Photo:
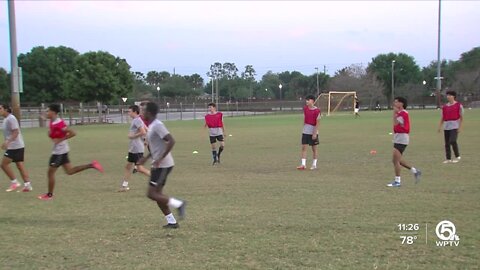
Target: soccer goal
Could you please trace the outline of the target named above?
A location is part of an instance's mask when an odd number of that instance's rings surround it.
[[[325,112],[327,116],[335,113],[336,114],[342,112],[350,113],[354,113],[356,92],[354,91],[330,91],[327,93],[323,93],[318,96],[316,102],[315,101],[316,106],[320,108],[322,112]]]

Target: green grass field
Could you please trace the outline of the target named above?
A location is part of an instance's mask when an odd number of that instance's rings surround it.
[[[422,180],[417,186],[408,170],[402,170],[402,188],[387,188],[386,184],[393,179],[391,129],[391,112],[363,112],[360,119],[342,115],[323,118],[320,125],[319,169],[315,171],[295,171],[299,161],[302,114],[288,115],[226,118],[227,144],[220,166],[212,167],[208,137],[202,121],[165,122],[177,142],[173,152],[176,165],[167,182],[166,193],[188,200],[187,216],[178,230],[165,230],[161,228],[165,221],[155,203],[145,197],[147,179],[137,174],[132,177],[129,193],[118,193],[127,149],[127,125],[75,126],[78,135],[70,141],[72,164],[81,164],[97,158],[104,166],[106,173],[89,170],[73,176],[57,173],[57,186],[54,201],[39,201],[35,196],[46,191],[46,174],[51,145],[46,135],[46,129],[23,129],[26,145],[26,165],[31,175],[34,188],[33,193],[0,192],[0,269],[478,269],[480,238],[480,174],[479,165],[480,110],[466,110],[464,129],[459,138],[462,161],[457,164],[444,164],[443,134],[437,133],[439,111],[411,111],[412,130],[411,143],[405,153],[405,159],[424,172]],[[435,226],[445,218],[455,224],[460,241],[458,247],[436,247]],[[402,244],[397,224],[420,224],[413,245]],[[8,180],[3,173],[0,182],[3,189],[7,188]],[[376,155],[369,154],[372,149],[377,151]]]

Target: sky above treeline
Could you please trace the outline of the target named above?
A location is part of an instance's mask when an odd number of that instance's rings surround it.
[[[152,70],[187,75],[197,73],[205,78],[211,64],[215,62],[234,62],[241,73],[246,65],[252,65],[260,76],[268,72],[299,71],[306,75],[314,74],[316,66],[322,72],[332,75],[338,70],[352,64],[368,64],[372,58],[381,53],[402,52],[413,56],[421,68],[437,58],[438,1],[220,1],[20,1],[15,1],[18,53],[27,53],[35,46],[68,46],[82,53],[101,50],[126,59],[134,71],[147,72]],[[442,0],[441,59],[458,60],[462,53],[480,45],[480,1],[462,1]],[[0,67],[10,71],[10,50],[7,0],[0,0]]]

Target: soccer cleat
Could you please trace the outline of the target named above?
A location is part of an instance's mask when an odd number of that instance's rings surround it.
[[[396,181],[394,181],[392,182],[388,184],[387,183],[387,187],[400,187],[401,185],[401,183]]]
[[[127,186],[123,186],[117,191],[120,192],[125,192],[129,191],[129,187]]]
[[[213,160],[212,166],[216,165],[217,164],[217,160]]]
[[[447,160],[443,161],[443,164],[453,163],[453,161],[451,160]]]
[[[461,157],[457,157],[451,161],[453,162],[451,163],[458,163],[461,159]]]
[[[52,196],[48,196],[48,194],[41,194],[43,195],[39,195],[37,198],[41,200],[48,201],[53,199],[53,194]]]
[[[304,170],[307,168],[303,165],[299,166],[295,169],[300,170]]]
[[[10,192],[14,191],[21,186],[20,185],[17,181],[16,183],[11,183],[9,187],[6,191],[6,192]]]
[[[316,170],[317,168],[317,167],[312,165],[310,168],[310,170]]]
[[[136,164],[133,169],[132,174],[134,174],[138,172]]]
[[[182,205],[176,210],[178,210],[178,214],[180,219],[184,219],[185,217],[185,210],[187,202],[185,201],[183,201]]]
[[[415,180],[415,184],[418,184],[419,183],[421,179],[420,180],[422,173],[421,171],[417,169],[415,173],[414,174]]]
[[[103,168],[99,162],[95,160],[93,160],[91,164],[93,168],[97,170],[102,173],[104,172]]]
[[[175,229],[179,228],[179,224],[177,223],[168,223],[167,225],[161,226],[165,229]]]
[[[30,185],[26,186],[24,186],[24,188],[20,191],[23,192],[29,192],[33,190],[33,187]],[[20,192],[19,190],[18,192]]]

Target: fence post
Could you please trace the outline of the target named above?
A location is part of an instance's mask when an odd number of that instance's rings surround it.
[[[183,106],[181,101],[180,104],[180,120],[183,120]]]
[[[45,104],[43,103],[42,102],[39,114],[39,127],[45,127],[45,120],[43,116],[43,115],[45,111]]]
[[[193,119],[196,120],[196,113],[195,102],[193,102]]]
[[[83,102],[79,103],[79,114],[81,121],[79,122],[83,123],[84,121],[84,114],[83,107],[83,103],[81,103]]]
[[[63,115],[64,107],[62,102],[60,105],[60,118],[64,119],[63,118]]]

